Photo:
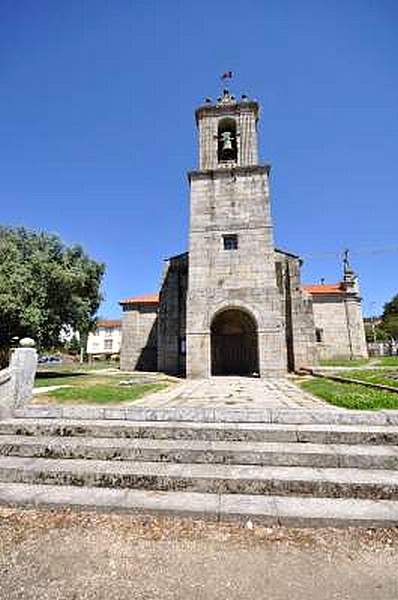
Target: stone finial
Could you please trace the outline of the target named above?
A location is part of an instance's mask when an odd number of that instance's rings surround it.
[[[359,294],[359,285],[357,276],[351,264],[349,257],[349,251],[348,249],[344,251],[343,258],[343,279],[345,286],[346,291],[353,292],[351,293]]]
[[[23,348],[35,348],[36,344],[35,341],[31,338],[27,337],[22,339],[19,341],[19,346]]]
[[[217,103],[220,105],[224,105],[235,104],[236,100],[234,96],[230,94],[230,93],[228,89],[223,89],[223,94],[220,98],[219,96]]]
[[[346,249],[343,254],[343,271],[344,281],[351,281],[355,278],[355,274],[350,261],[349,255],[349,251],[350,250]]]

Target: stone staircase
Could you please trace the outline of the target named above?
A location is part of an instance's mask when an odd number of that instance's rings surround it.
[[[105,510],[122,510],[198,516],[220,520],[237,519],[272,525],[305,526],[358,526],[375,527],[398,526],[398,426],[355,423],[263,423],[152,421],[34,418],[7,418],[0,421],[0,504],[13,505],[72,506]]]

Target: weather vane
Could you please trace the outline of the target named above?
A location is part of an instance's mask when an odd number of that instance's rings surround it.
[[[233,72],[231,71],[225,71],[220,77],[221,80],[223,84],[228,80],[233,78]]]

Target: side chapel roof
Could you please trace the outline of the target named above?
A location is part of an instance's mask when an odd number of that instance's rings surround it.
[[[335,294],[340,295],[345,293],[345,287],[343,282],[332,284],[306,284],[302,286],[304,290],[313,295],[333,295]]]
[[[144,304],[150,305],[154,305],[159,303],[159,293],[153,293],[151,294],[147,294],[131,297],[120,301],[119,304],[123,306],[123,305]]]

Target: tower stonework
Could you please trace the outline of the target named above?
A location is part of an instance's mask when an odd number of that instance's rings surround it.
[[[262,376],[280,376],[286,372],[287,365],[284,322],[280,294],[277,287],[274,247],[269,188],[269,165],[259,165],[257,136],[258,104],[243,97],[239,102],[225,90],[223,95],[216,104],[207,103],[196,110],[196,117],[199,134],[199,170],[189,173],[190,195],[189,273],[188,280],[186,331],[186,365],[188,377],[207,377],[212,374],[237,373],[237,366],[247,374],[258,372]]]

